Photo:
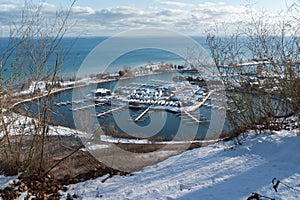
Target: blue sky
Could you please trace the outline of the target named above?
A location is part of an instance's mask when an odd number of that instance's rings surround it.
[[[72,15],[72,20],[76,22],[70,35],[79,36],[102,36],[113,35],[120,32],[136,28],[155,27],[172,29],[190,35],[203,35],[207,29],[211,28],[218,24],[238,25],[247,19],[246,13],[249,13],[249,8],[245,6],[249,4],[249,0],[209,0],[205,1],[197,0],[179,0],[175,1],[167,0],[110,0],[78,0],[75,5]],[[0,26],[2,35],[7,35],[9,25],[13,23],[17,24],[19,19],[17,16],[21,13],[21,9],[24,1],[16,0],[0,0]],[[269,13],[275,15],[279,11],[285,8],[293,2],[293,0],[259,0],[251,2],[255,12],[262,9]],[[44,0],[44,14],[51,18],[51,14],[55,16],[55,11],[61,7],[66,7],[70,4],[71,0]],[[33,2],[41,2],[37,0],[33,0]]]

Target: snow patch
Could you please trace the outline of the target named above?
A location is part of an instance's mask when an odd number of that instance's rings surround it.
[[[1,175],[0,176],[0,190],[3,189],[8,186],[12,183],[13,183],[13,180],[17,180],[17,176],[7,176],[9,177]]]

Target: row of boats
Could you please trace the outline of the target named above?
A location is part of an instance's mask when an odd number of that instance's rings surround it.
[[[190,110],[201,106],[197,106],[208,94],[208,90],[205,86],[201,87],[196,85],[192,85],[187,82],[181,82],[179,83],[175,83],[167,84],[163,86],[153,87],[153,84],[150,88],[146,86],[138,88],[127,88],[129,91],[121,91],[114,93],[109,90],[105,88],[97,88],[96,90],[92,90],[88,97],[88,98],[96,103],[110,104],[121,105],[128,104],[130,108],[148,108],[150,105],[152,109],[163,109],[168,110],[174,112],[179,112],[183,109]]]

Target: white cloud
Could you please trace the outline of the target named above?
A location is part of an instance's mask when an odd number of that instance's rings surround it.
[[[141,15],[145,12],[143,10],[135,7],[125,6],[122,6],[118,7],[102,9],[101,11],[98,12],[109,15],[113,14],[118,15]]]
[[[91,15],[96,13],[96,9],[95,11],[94,9],[90,7],[85,7],[75,6],[72,8],[72,12],[73,12],[77,14]]]
[[[43,2],[39,3],[39,5],[40,7],[41,5],[43,12],[54,13],[58,10],[59,10],[59,7],[55,5],[45,2]]]
[[[15,5],[9,4],[1,4],[0,7],[0,12],[6,12],[14,10],[16,7]]]
[[[5,1],[0,1],[0,13],[3,12],[7,12],[14,11],[21,7],[23,7],[21,6],[25,3],[23,2],[11,0],[7,0]]]
[[[167,6],[183,7],[189,7],[193,6],[193,4],[189,4],[181,2],[171,1],[156,0],[156,2],[157,2],[162,5]]]
[[[215,25],[215,23],[226,23],[233,26],[241,21],[241,19],[245,19],[249,8],[242,6],[235,6],[229,5],[223,2],[216,3],[208,2],[203,3],[192,6],[191,4],[173,1],[156,0],[154,1],[160,3],[154,7],[140,8],[132,6],[121,6],[101,9],[97,10],[91,7],[85,6],[87,7],[77,6],[73,7],[71,18],[76,22],[72,32],[73,35],[80,34],[84,31],[86,35],[111,35],[123,31],[134,28],[152,27],[174,29],[172,30],[181,31],[187,34],[199,35],[204,33],[205,29]],[[12,20],[17,21],[16,13],[20,11],[23,3],[19,1],[6,1],[2,3],[0,2],[0,25],[6,26]],[[43,3],[43,11],[46,16],[49,17],[56,14],[56,10],[61,9],[58,6],[50,3]]]
[[[108,8],[96,11],[94,14],[81,19],[82,25],[95,23],[95,26],[101,24],[101,31],[105,30],[109,30],[111,34],[121,30],[122,31],[134,28],[153,27],[175,29],[173,30],[182,31],[187,34],[192,34],[194,35],[203,34],[206,29],[213,26],[219,22],[231,24],[237,23],[247,13],[247,8],[240,6],[229,6],[222,2],[218,3],[211,3],[198,4],[193,7],[178,7],[173,9],[171,8],[159,6],[160,7],[151,7],[144,9],[128,6]],[[89,33],[93,34],[90,30]]]

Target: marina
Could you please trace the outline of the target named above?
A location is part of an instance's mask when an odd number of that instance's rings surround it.
[[[136,77],[132,79],[124,79],[117,81],[109,81],[63,91],[54,96],[53,109],[53,120],[63,126],[75,128],[73,113],[77,115],[86,114],[95,119],[103,126],[113,125],[118,133],[126,132],[130,135],[133,135],[141,130],[129,127],[136,126],[142,128],[154,123],[154,127],[161,120],[166,120],[165,124],[158,130],[153,133],[152,129],[146,130],[146,135],[151,134],[153,138],[160,137],[166,140],[172,139],[172,135],[179,134],[184,139],[186,134],[196,132],[196,138],[203,138],[207,132],[212,110],[219,111],[217,108],[212,108],[212,101],[210,97],[216,97],[218,91],[215,89],[209,90],[206,85],[199,86],[198,84],[192,84],[186,80],[174,81],[173,77],[178,76],[178,72],[170,72],[166,73],[149,75],[144,77]],[[29,102],[25,104],[33,110],[36,109],[34,102]],[[120,118],[124,123],[120,124],[116,124],[116,117]],[[73,96],[74,91],[78,91],[79,96]]]
[[[150,80],[161,84],[147,84],[131,83],[132,85],[136,85],[140,87],[128,87],[120,86],[117,90],[113,92],[107,89],[103,88],[98,88],[87,95],[87,99],[99,103],[98,102],[109,105],[128,105],[129,108],[136,109],[145,109],[146,113],[149,109],[154,110],[164,110],[177,113],[182,112],[191,112],[196,110],[200,108],[210,97],[210,96],[215,90],[207,92],[207,86],[200,87],[196,85],[192,85],[187,82],[173,83],[168,81],[156,80]],[[138,121],[139,117],[138,118],[134,121]]]
[[[79,115],[84,114],[99,122],[100,126],[112,126],[117,132],[132,135],[145,132],[153,138],[160,137],[166,140],[172,139],[172,135],[180,135],[183,141],[188,133],[196,132],[195,138],[203,138],[208,132],[208,128],[210,124],[212,113],[225,113],[242,114],[247,110],[243,108],[236,108],[233,100],[226,97],[223,87],[214,82],[210,83],[210,87],[207,86],[198,72],[190,72],[187,74],[182,74],[172,71],[159,74],[152,74],[145,76],[139,76],[132,78],[128,78],[117,80],[109,80],[61,91],[54,96],[53,109],[54,114],[52,118],[55,123],[72,128],[76,128],[74,123],[73,114]],[[34,101],[24,103],[26,109],[36,110],[37,108]],[[160,130],[154,130],[145,128],[151,125],[154,127],[159,126],[160,121],[165,121],[164,125],[160,125]],[[225,121],[224,131],[229,130],[229,126]],[[116,122],[116,117],[120,118],[121,124]],[[78,90],[78,96],[73,95]]]
[[[54,96],[52,120],[60,125],[72,128],[76,128],[74,123],[73,114],[77,113],[80,114],[85,113],[97,121],[103,126],[112,126],[119,133],[128,133],[128,135],[134,135],[138,133],[144,133],[154,138],[158,137],[167,140],[172,139],[172,135],[180,135],[184,141],[186,134],[196,132],[196,139],[203,138],[208,132],[212,113],[225,113],[242,114],[247,110],[243,108],[236,108],[232,99],[227,99],[222,86],[211,84],[209,88],[201,78],[197,78],[201,74],[193,73],[178,75],[177,72],[170,71],[162,74],[151,74],[147,76],[141,76],[128,79],[114,80],[90,84],[59,92]],[[36,110],[35,101],[29,101],[24,103],[26,109]],[[158,126],[161,120],[166,122],[158,130],[146,129],[148,125]],[[229,130],[229,126],[225,121],[224,131]],[[80,96],[73,96],[74,91],[79,91]],[[122,123],[116,123],[116,117],[121,119]],[[187,81],[189,78],[191,82]],[[200,82],[194,81],[199,80]]]
[[[173,78],[178,76],[178,72],[171,71],[166,73],[156,74],[151,74],[147,76],[138,76],[132,79],[128,79],[114,80],[92,84],[81,87],[75,87],[72,89],[64,90],[54,95],[54,101],[52,102],[53,112],[52,120],[57,124],[71,128],[76,128],[73,116],[78,115],[90,116],[92,120],[98,121],[101,126],[112,126],[119,134],[134,135],[141,133],[147,135],[151,135],[151,138],[164,138],[164,140],[168,140],[172,139],[173,135],[180,135],[181,140],[185,140],[189,133],[195,133],[197,139],[203,138],[207,133],[212,111],[211,106],[213,102],[209,97],[216,97],[218,91],[214,89],[210,91],[206,85],[200,85],[195,82],[192,83],[183,79],[179,80]],[[24,109],[30,110],[33,114],[37,109],[37,105],[34,100],[24,104]],[[150,125],[154,127],[161,126],[159,130],[147,129],[142,128]],[[121,124],[116,122],[116,116],[121,122]],[[166,121],[163,125],[158,125],[161,121]],[[74,96],[77,90],[79,95]],[[187,75],[182,74],[183,78]],[[132,127],[141,127],[136,129]],[[82,122],[86,121],[83,118]]]
[[[67,93],[67,97],[59,98],[54,103],[56,109],[63,110],[63,115],[70,119],[71,123],[68,122],[68,126],[73,127],[73,123],[71,118],[72,112],[92,112],[90,115],[98,120],[100,124],[108,125],[114,124],[119,132],[123,132],[122,128],[115,124],[115,118],[114,113],[117,112],[117,115],[129,122],[137,125],[141,128],[152,123],[154,118],[167,117],[167,124],[153,137],[160,136],[167,138],[178,131],[178,124],[184,124],[186,132],[191,132],[189,128],[197,130],[197,136],[201,137],[206,134],[208,125],[209,125],[212,112],[225,112],[240,113],[244,112],[231,106],[232,100],[226,99],[226,95],[221,91],[224,91],[224,87],[213,81],[210,85],[209,89],[200,73],[195,71],[186,73],[179,73],[173,70],[160,74],[152,74],[145,76],[138,76],[133,78],[116,80],[112,80],[105,82],[100,82],[96,84],[82,87],[82,95],[76,98],[71,97],[72,90],[67,92],[62,92],[63,96]],[[129,116],[124,113],[129,113]],[[129,124],[124,125],[129,127]]]

